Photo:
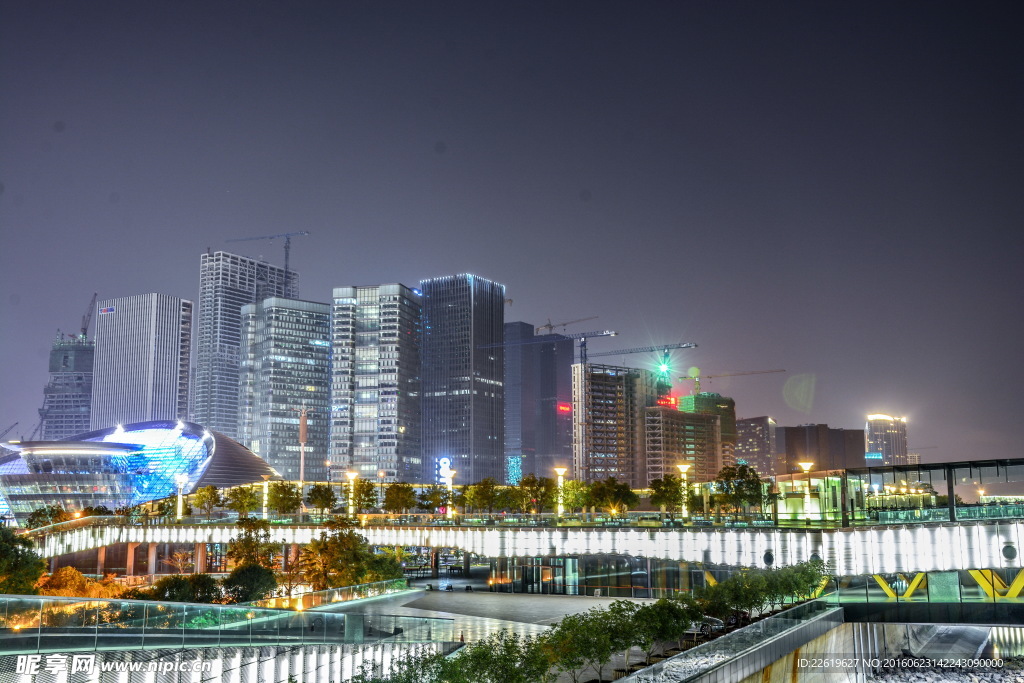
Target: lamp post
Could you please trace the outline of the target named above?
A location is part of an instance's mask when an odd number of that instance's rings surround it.
[[[184,504],[183,491],[184,487],[188,482],[189,478],[186,473],[180,473],[176,475],[175,480],[178,487],[178,491],[176,515],[176,519],[179,521],[183,518],[184,512]]]
[[[348,507],[348,514],[349,518],[353,518],[355,515],[355,482],[358,476],[358,473],[354,471],[347,471],[345,476],[349,479],[350,489]]]
[[[810,520],[811,483],[810,471],[814,464],[813,462],[798,462],[799,466],[807,477],[807,481],[804,500],[804,513],[808,523]]]
[[[378,505],[383,513],[384,493],[384,481],[386,474],[386,470],[380,469],[377,474],[379,482],[379,494]]]
[[[446,516],[450,521],[454,516],[453,480],[456,473],[454,469],[449,468],[446,472],[446,479],[448,494],[448,503],[446,511]]]
[[[560,519],[564,513],[564,500],[563,496],[564,476],[568,469],[564,467],[556,467],[554,470],[557,476],[557,518]]]
[[[687,475],[688,471],[691,466],[690,464],[677,464],[676,466],[680,473],[683,498],[681,506],[681,510],[684,520],[688,514],[687,497],[688,493],[687,488]]]
[[[261,476],[263,480],[262,495],[262,517],[264,520],[268,519],[268,508],[269,486],[270,475],[265,474]]]

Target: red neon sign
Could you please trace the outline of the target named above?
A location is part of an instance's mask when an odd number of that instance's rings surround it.
[[[571,413],[572,407],[570,403],[565,402],[561,402],[557,404],[557,411],[560,413]]]

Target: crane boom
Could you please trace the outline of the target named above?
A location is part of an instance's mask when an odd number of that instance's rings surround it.
[[[97,298],[98,293],[94,293],[84,315],[83,314],[81,325],[81,339],[86,339],[88,328],[92,318]]]
[[[292,236],[307,236],[311,233],[308,231],[295,231],[293,232],[263,236],[236,238],[225,241],[230,242],[235,242],[261,240],[272,240],[280,238],[284,238],[284,288],[287,295],[288,287],[290,248]]]
[[[547,330],[547,333],[552,333],[554,327],[560,327],[564,329],[567,325],[598,319],[599,316],[592,316],[584,318],[558,323],[552,323],[549,317],[547,324],[536,327],[535,333],[540,334],[542,330]]]
[[[0,438],[2,438],[12,431],[19,423],[17,420],[15,423],[11,425],[7,428],[0,432]]]
[[[704,375],[702,379],[706,379],[759,374],[770,374],[772,373],[787,372],[783,369],[774,369],[772,370],[746,371],[727,373],[723,373],[715,375]],[[695,376],[688,376],[679,378],[681,381],[694,380],[694,393],[700,393],[700,382],[702,378],[699,374]]]
[[[550,343],[563,340],[578,340],[590,337],[611,336],[616,336],[618,332],[607,330],[581,333],[557,334],[562,338],[553,340],[549,338],[537,337],[521,340],[484,345],[477,346],[478,349],[483,349],[523,345],[541,343]]]
[[[650,352],[663,352],[675,349],[692,348],[696,348],[698,344],[692,343],[678,343],[676,344],[630,348],[616,351],[608,351],[592,354],[591,357],[610,356],[615,355]]]

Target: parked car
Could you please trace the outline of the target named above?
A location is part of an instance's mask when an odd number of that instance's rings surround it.
[[[704,615],[700,621],[692,623],[686,633],[698,633],[704,636],[710,636],[713,632],[725,631],[725,623],[721,620],[710,616]]]

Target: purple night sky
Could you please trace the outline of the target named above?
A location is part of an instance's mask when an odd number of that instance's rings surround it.
[[[227,239],[308,229],[292,246],[303,298],[327,302],[334,285],[393,283],[467,271],[508,285],[507,319],[540,323],[601,316],[568,330],[616,329],[620,337],[592,341],[592,352],[685,340],[700,348],[675,354],[679,375],[692,365],[709,374],[784,368],[788,373],[713,380],[703,387],[735,397],[740,418],[769,414],[785,426],[813,422],[858,429],[872,411],[908,416],[910,441],[928,461],[1018,456],[1022,361],[1024,70],[1019,15],[1005,2],[571,2],[549,3],[351,2],[0,2],[0,246],[4,264],[0,305],[0,430],[20,420],[8,439],[31,432],[47,378],[47,353],[57,330],[76,331],[90,298],[158,292],[197,299],[199,255],[209,247],[283,261],[281,241],[228,244]],[[600,359],[639,365],[654,360],[640,355]]]

